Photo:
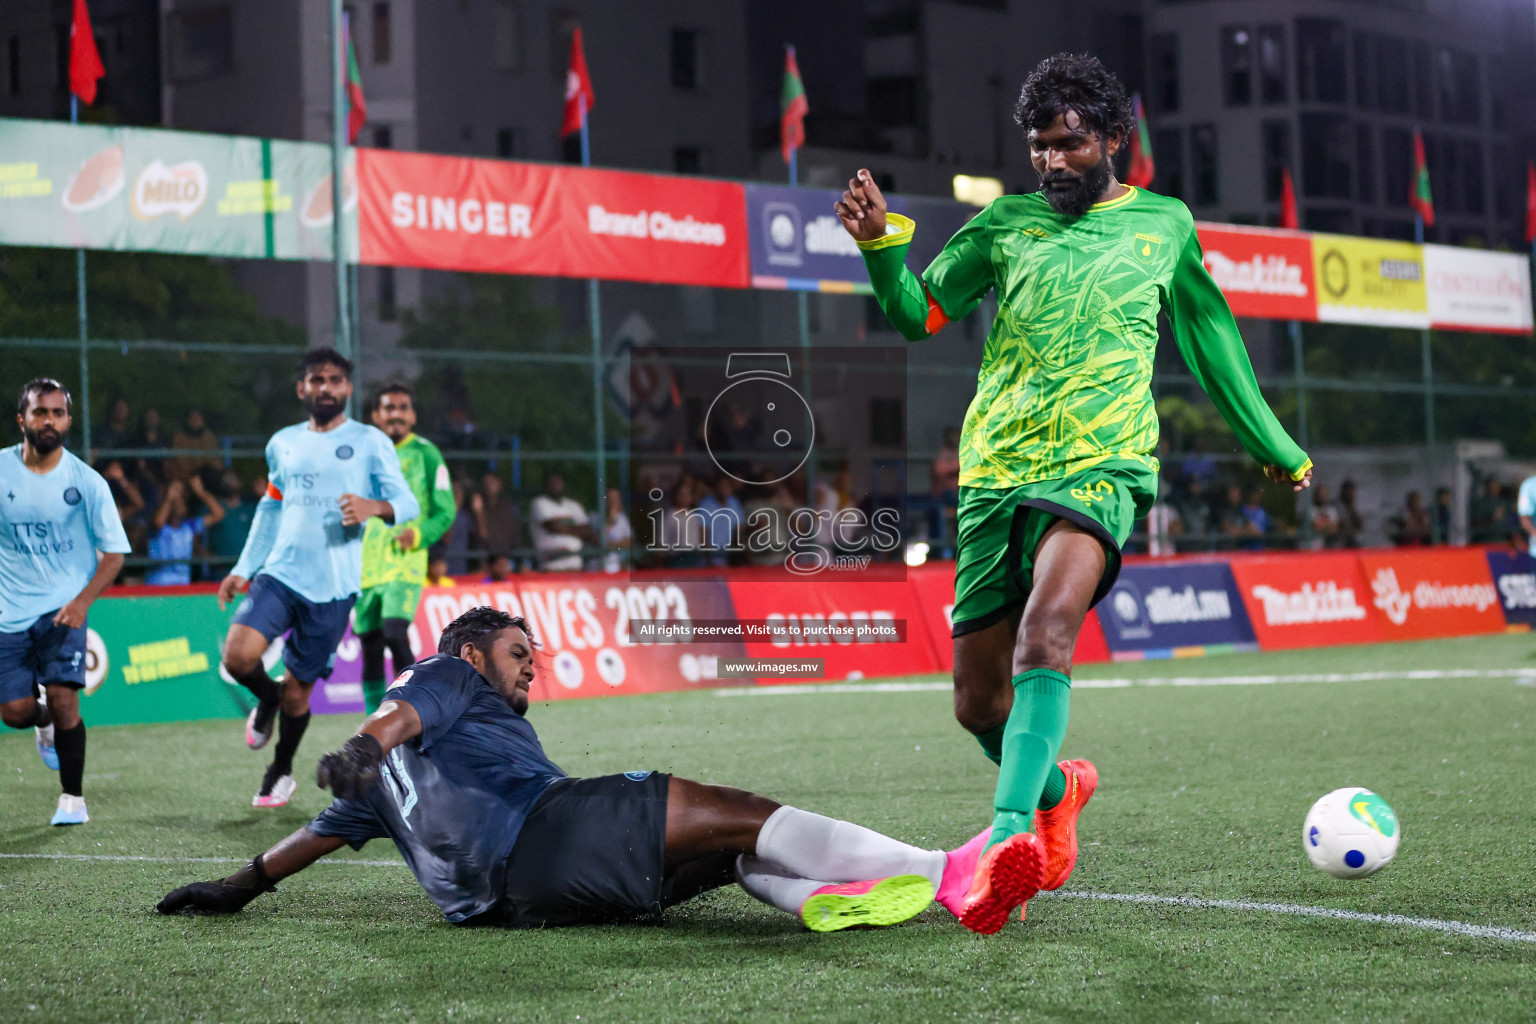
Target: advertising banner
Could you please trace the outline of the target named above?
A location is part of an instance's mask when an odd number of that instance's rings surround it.
[[[1317,319],[1323,321],[1399,327],[1428,327],[1430,323],[1425,284],[1423,247],[1405,242],[1319,234],[1312,236],[1313,261],[1318,294]]]
[[[330,260],[332,238],[330,150],[323,145],[171,131],[74,125],[0,118],[0,244],[134,251],[154,251],[236,257]],[[343,180],[347,225],[355,255],[356,174],[349,166]]]
[[[1230,564],[1260,646],[1265,650],[1376,642],[1386,639],[1380,621],[1372,606],[1372,593],[1365,583],[1358,558],[1353,554],[1298,554],[1269,557],[1236,557]]]
[[[940,562],[908,569],[908,582],[914,591],[921,614],[922,624],[927,630],[940,670],[946,672],[953,671],[952,613],[955,601],[955,564]],[[1073,656],[1073,665],[1109,661],[1110,655],[1096,609],[1090,611],[1079,635]]]
[[[1235,316],[1312,321],[1318,318],[1311,236],[1298,232],[1198,223],[1197,230],[1206,268],[1226,298]]]
[[[1425,245],[1424,249],[1428,310],[1433,325],[1438,328],[1525,334],[1532,331],[1532,313],[1529,263],[1527,256],[1437,245]]]
[[[1523,551],[1517,553],[1506,550],[1489,550],[1485,554],[1506,622],[1511,625],[1520,624],[1536,627],[1536,560]]]
[[[1215,563],[1184,563],[1168,566],[1126,565],[1106,599],[1099,605],[1100,619],[1111,655],[1116,660],[1189,656],[1218,650],[1254,650],[1258,645],[1229,564]]]
[[[1380,615],[1385,637],[1390,640],[1415,639],[1501,632],[1506,625],[1486,554],[1478,549],[1437,549],[1364,552],[1359,557],[1372,597],[1372,602]]]
[[[927,631],[920,623],[922,612],[913,589],[905,582],[873,583],[831,583],[809,580],[781,582],[732,582],[728,585],[737,620],[764,623],[776,634],[772,640],[747,642],[745,646],[748,657],[824,659],[824,679],[839,680],[932,673],[941,670]],[[894,627],[894,636],[866,635],[856,638],[848,632],[830,637],[828,627],[857,629],[862,626]],[[785,679],[784,682],[810,682],[806,679]],[[759,676],[759,682],[782,681]]]
[[[723,287],[748,287],[747,240],[743,186],[729,182],[367,149],[359,160],[362,186],[361,249],[364,263],[545,276],[584,277]]]
[[[239,699],[245,691],[219,677],[220,650],[234,610],[221,612],[212,594],[162,597],[128,597],[97,600],[88,615],[87,686],[81,701],[82,716],[92,726],[193,720],[204,718],[243,717],[248,706]]]

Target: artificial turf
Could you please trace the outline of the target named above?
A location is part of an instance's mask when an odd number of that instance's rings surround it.
[[[190,880],[222,875],[314,816],[326,797],[305,781],[287,809],[260,812],[249,806],[264,759],[244,749],[238,720],[92,730],[85,787],[93,821],[70,830],[47,827],[58,783],[37,759],[29,733],[0,736],[0,854],[66,854],[165,860],[0,859],[0,984],[6,1021],[907,1021],[1528,1021],[1536,1016],[1536,943],[1455,935],[1404,926],[1237,910],[1043,896],[1030,903],[1028,920],[989,938],[968,933],[939,907],[896,929],[816,935],[732,887],[670,911],[664,924],[518,932],[450,927],[402,867],[348,862],[399,860],[387,842],[329,857],[232,918],[159,918],[150,908],[165,891]],[[1067,890],[1293,904],[1536,930],[1536,842],[1530,795],[1536,782],[1536,639],[1500,637],[1082,668],[1079,680],[1387,672],[1389,679],[1212,686],[1080,687],[1063,754],[1094,759],[1103,781],[1082,822],[1084,850]],[[723,697],[711,692],[537,704],[529,713],[554,759],[574,775],[652,768],[755,790],[787,803],[857,821],[922,846],[957,845],[986,823],[996,771],[952,721],[947,693],[922,691]],[[1301,819],[1315,797],[1345,784],[1376,788],[1397,810],[1405,836],[1395,863],[1368,880],[1337,881],[1310,868],[1300,848]],[[344,742],[356,719],[316,718],[299,756],[302,766]],[[1527,669],[1531,677],[1410,678],[1411,671]]]

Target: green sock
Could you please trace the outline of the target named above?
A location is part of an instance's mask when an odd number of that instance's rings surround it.
[[[985,755],[995,764],[1001,766],[1003,745],[1006,728],[1006,724],[983,734],[975,734],[975,738],[982,748]]]
[[[1055,764],[1054,758],[1064,738],[1067,724],[1070,689],[1070,678],[1053,670],[1035,669],[1014,677],[1015,701],[1005,729],[1002,764],[994,802],[995,815],[989,847],[1029,828]]]
[[[1067,781],[1064,770],[1057,764],[1053,764],[1047,776],[1042,794],[1037,806],[1042,810],[1048,810],[1058,805],[1066,794]]]
[[[370,715],[377,711],[382,702],[386,688],[386,682],[380,678],[379,680],[363,680],[362,684],[366,713]]]

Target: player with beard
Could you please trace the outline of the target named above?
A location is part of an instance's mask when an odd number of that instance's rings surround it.
[[[1263,400],[1230,309],[1206,270],[1191,214],[1181,202],[1117,182],[1112,162],[1134,125],[1122,84],[1094,56],[1062,54],[1043,61],[1027,79],[1015,112],[1042,185],[1038,193],[1001,197],[984,209],[953,237],[920,278],[904,265],[915,224],[888,209],[868,170],[853,179],[835,210],[862,251],[877,298],[890,321],[908,340],[920,340],[973,311],[994,288],[998,304],[962,435],[956,590],[953,618],[955,716],[1000,767],[990,844],[980,861],[961,921],[977,932],[995,932],[1035,891],[1060,887],[1076,863],[1076,819],[1097,785],[1097,769],[1084,760],[1054,761],[1066,731],[1072,654],[1088,610],[1108,592],[1120,569],[1120,548],[1156,498],[1158,421],[1150,388],[1159,312],[1166,314],[1186,363],[1245,448],[1272,481],[1309,486],[1312,462],[1288,436]]]
[[[387,647],[397,675],[414,661],[408,633],[421,597],[427,567],[428,551],[451,527],[457,511],[448,470],[438,447],[412,432],[417,421],[411,388],[399,383],[387,386],[377,394],[371,414],[374,424],[393,441],[403,474],[422,510],[420,519],[390,525],[377,518],[368,520],[363,539],[361,591],[354,613],[354,630],[362,646],[362,684],[366,711],[370,714],[379,708],[385,689],[384,658]]]
[[[388,437],[377,429],[349,419],[343,411],[352,391],[350,362],[333,349],[311,349],[301,360],[296,392],[309,415],[308,421],[279,430],[266,445],[269,487],[257,507],[242,554],[218,590],[221,609],[249,586],[249,593],[237,610],[225,641],[223,663],[227,673],[256,696],[257,704],[247,719],[245,737],[251,750],[267,745],[279,710],[278,742],[252,806],[283,807],[297,785],[291,775],[294,755],[310,719],[309,693],[316,681],[328,676],[360,587],[363,526],[372,517],[402,524],[420,515],[419,505],[402,475],[400,462]],[[287,674],[279,685],[268,676],[262,657],[273,639],[291,630],[282,655]]]
[[[79,691],[85,687],[88,608],[118,574],[130,547],[108,485],[99,474],[62,447],[72,422],[70,394],[56,380],[38,377],[21,388],[17,418],[24,441],[0,451],[0,719],[13,728],[36,727],[38,752],[47,766],[60,772],[61,795],[51,825],[83,824],[89,820],[82,788],[87,733],[78,708]]]

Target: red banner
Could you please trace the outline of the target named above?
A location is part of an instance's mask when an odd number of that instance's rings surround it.
[[[1271,557],[1234,557],[1230,563],[1257,639],[1264,650],[1372,642],[1386,640],[1378,614],[1372,605],[1372,591],[1366,584],[1358,558],[1353,554],[1296,554]]]
[[[709,180],[366,149],[358,151],[360,259],[361,263],[542,276],[583,277],[722,287],[749,286],[745,192],[739,184]]]
[[[955,599],[955,567],[953,563],[936,563],[909,570],[908,579],[920,607],[923,624],[928,630],[940,670],[953,671],[952,615]],[[1090,612],[1079,635],[1073,658],[1074,665],[1108,661],[1110,654],[1096,610]]]
[[[825,659],[824,679],[835,680],[926,674],[941,671],[927,632],[919,620],[923,614],[912,587],[905,582],[875,583],[828,583],[807,581],[771,582],[729,582],[728,586],[738,620],[764,622],[778,634],[773,641],[746,642],[748,657]],[[896,624],[899,640],[886,640],[870,635],[861,642],[844,634],[827,640],[826,626],[857,626]],[[760,677],[759,682],[810,682],[803,679],[770,680]]]
[[[1455,636],[1504,631],[1505,617],[1483,550],[1440,548],[1418,551],[1406,550],[1362,553],[1359,558],[1386,639],[1395,640]]]
[[[1298,232],[1199,223],[1197,229],[1205,264],[1236,316],[1315,321],[1317,310],[1311,237]]]
[[[720,686],[717,663],[721,657],[742,657],[743,649],[739,643],[641,644],[630,643],[630,621],[679,622],[733,619],[730,595],[724,582],[711,581],[638,584],[613,575],[526,575],[513,582],[426,589],[415,620],[423,650],[434,650],[443,628],[465,610],[487,604],[527,619],[538,647],[535,658],[537,675],[530,691],[534,701],[622,693],[647,693]]]

